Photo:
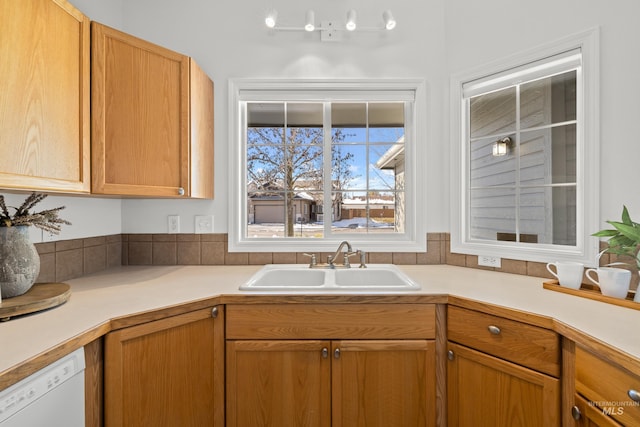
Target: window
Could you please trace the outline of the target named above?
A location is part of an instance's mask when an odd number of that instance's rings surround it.
[[[234,201],[230,209],[230,250],[252,251],[333,250],[339,241],[347,240],[365,250],[392,250],[426,250],[426,240],[423,226],[416,221],[418,208],[423,211],[421,198],[415,190],[422,173],[416,165],[422,149],[417,142],[421,133],[415,119],[416,111],[422,108],[422,83],[417,81],[369,82],[296,82],[233,80],[230,85],[236,146],[230,157],[232,165],[239,165],[230,189]]]
[[[597,128],[597,66],[596,31],[553,44],[553,48],[544,48],[520,55],[495,66],[452,79],[452,92],[457,98],[451,101],[459,108],[453,115],[456,126],[456,149],[451,152],[456,160],[452,177],[457,176],[458,199],[452,201],[452,251],[546,262],[561,259],[581,261],[591,265],[596,261],[597,240],[589,235],[597,229],[598,195]]]

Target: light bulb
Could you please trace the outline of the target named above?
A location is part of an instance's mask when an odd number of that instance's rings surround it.
[[[310,32],[314,31],[315,27],[314,23],[315,19],[313,10],[308,10],[306,13],[305,27],[303,28],[307,31]]]
[[[346,30],[350,31],[354,31],[356,28],[356,11],[354,10],[349,10],[347,14]]]
[[[273,10],[270,10],[265,19],[265,23],[268,28],[274,28],[276,24],[277,16],[277,12],[275,9],[271,9]]]
[[[386,10],[383,14],[383,19],[385,26],[386,30],[391,30],[395,28],[396,24],[396,22],[393,16],[392,15],[390,10]]]

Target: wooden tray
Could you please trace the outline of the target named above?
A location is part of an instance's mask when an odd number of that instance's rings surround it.
[[[586,284],[582,284],[580,289],[573,289],[560,286],[558,280],[543,281],[543,288],[550,290],[595,300],[628,308],[640,310],[640,303],[632,301],[636,292],[631,291],[628,294],[626,299],[610,297],[602,295],[600,291],[594,286]]]
[[[15,297],[4,299],[0,302],[0,321],[9,321],[11,317],[35,312],[55,307],[64,303],[70,298],[71,293],[69,285],[64,283],[38,283],[33,285],[31,289],[24,294]]]

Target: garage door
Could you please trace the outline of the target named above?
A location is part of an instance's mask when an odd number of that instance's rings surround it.
[[[281,203],[276,205],[255,205],[255,223],[284,223],[284,207]]]

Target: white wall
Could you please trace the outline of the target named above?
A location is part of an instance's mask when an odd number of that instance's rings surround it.
[[[640,157],[640,86],[627,80],[640,68],[640,57],[635,46],[640,34],[637,18],[640,14],[640,4],[635,0],[617,0],[613,3],[599,0],[542,0],[535,2],[516,2],[512,0],[438,0],[394,2],[378,0],[329,0],[317,3],[280,0],[213,1],[209,0],[70,0],[93,19],[194,57],[215,82],[215,200],[125,200],[121,202],[123,232],[167,232],[166,215],[177,214],[182,216],[181,232],[193,232],[193,215],[215,214],[215,232],[227,232],[228,181],[227,176],[228,146],[227,79],[233,77],[356,78],[417,77],[426,79],[429,93],[428,131],[427,181],[424,185],[428,200],[427,231],[449,231],[449,188],[447,183],[449,158],[448,97],[448,75],[596,26],[601,28],[601,219],[618,219],[623,204],[627,204],[634,218],[640,218],[640,198],[636,197],[637,164]],[[357,9],[360,23],[377,23],[382,10],[391,8],[399,26],[390,34],[352,34],[342,43],[320,43],[317,34],[270,32],[263,25],[264,14],[271,6],[279,10],[279,22],[296,25],[302,22],[306,8],[315,8],[317,20],[343,21],[348,8]],[[60,198],[67,206],[65,213],[79,217],[68,231],[76,236],[110,234],[120,209],[120,201],[111,199]],[[67,231],[60,238],[68,238]]]

